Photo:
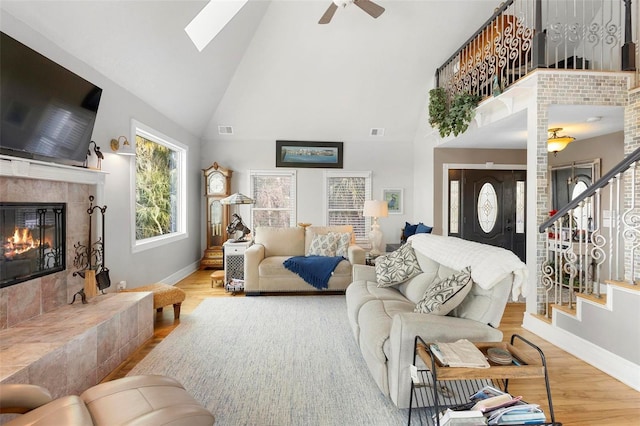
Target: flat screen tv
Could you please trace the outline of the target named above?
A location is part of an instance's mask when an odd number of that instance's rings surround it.
[[[15,156],[75,165],[81,165],[85,161],[90,142],[102,92],[100,88],[0,31],[0,153]]]

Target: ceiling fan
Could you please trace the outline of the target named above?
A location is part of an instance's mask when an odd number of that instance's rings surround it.
[[[384,8],[376,4],[369,0],[333,0],[332,4],[330,5],[321,18],[318,23],[321,24],[328,24],[333,17],[338,7],[345,7],[348,5],[353,3],[365,12],[374,18],[378,18],[385,10]]]

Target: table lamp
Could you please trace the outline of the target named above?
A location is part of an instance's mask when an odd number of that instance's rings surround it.
[[[388,208],[387,201],[372,200],[368,200],[364,202],[363,213],[363,217],[373,217],[373,223],[371,226],[371,230],[369,234],[369,238],[371,245],[371,249],[370,253],[374,255],[379,255],[383,253],[382,246],[383,234],[379,227],[378,220],[379,217],[388,217]]]
[[[232,216],[232,221],[227,227],[227,233],[230,235],[234,235],[238,232],[242,232],[242,236],[240,238],[234,239],[234,242],[242,242],[246,241],[246,236],[250,233],[250,229],[244,224],[239,214],[235,213]],[[220,200],[220,203],[224,205],[232,205],[253,204],[256,202],[246,195],[239,193],[235,193]]]

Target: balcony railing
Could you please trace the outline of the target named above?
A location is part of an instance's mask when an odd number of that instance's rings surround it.
[[[445,88],[449,96],[462,92],[486,97],[499,93],[534,69],[541,68],[570,69],[574,70],[635,71],[635,46],[631,40],[631,0],[510,0],[502,4],[485,24],[436,71],[436,86]]]

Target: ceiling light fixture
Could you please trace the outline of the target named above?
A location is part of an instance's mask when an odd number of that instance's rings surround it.
[[[558,154],[556,153],[563,150],[567,147],[567,145],[575,140],[575,138],[570,136],[559,136],[556,134],[564,129],[561,128],[552,128],[547,131],[552,134],[548,139],[548,144],[547,148],[548,152],[553,152],[554,156]]]

